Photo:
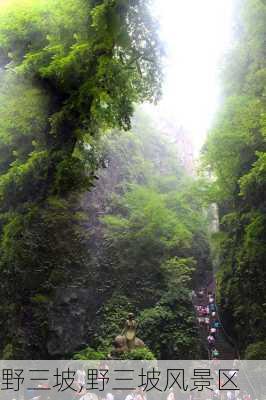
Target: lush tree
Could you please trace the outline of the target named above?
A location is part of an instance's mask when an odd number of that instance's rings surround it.
[[[135,120],[132,131],[122,135],[116,131],[103,138],[102,145],[108,166],[99,173],[99,179],[92,193],[85,196],[85,207],[90,215],[99,214],[93,223],[94,229],[94,248],[96,264],[92,265],[96,272],[98,285],[102,287],[106,297],[98,314],[93,333],[87,341],[91,348],[111,350],[114,337],[121,332],[128,312],[134,312],[139,322],[139,335],[157,358],[199,358],[200,352],[195,317],[191,299],[192,284],[200,277],[203,281],[205,271],[211,269],[207,235],[207,220],[203,210],[206,195],[202,180],[197,183],[183,171],[179,164],[178,153],[174,145],[138,114]]]
[[[160,61],[161,49],[157,39],[156,24],[151,15],[146,0],[29,0],[19,1],[13,0],[1,6],[0,21],[1,99],[0,114],[0,149],[1,271],[1,294],[3,301],[1,307],[1,347],[12,352],[14,358],[50,357],[47,342],[49,335],[49,313],[53,306],[55,288],[69,284],[77,276],[89,257],[86,246],[87,230],[80,229],[82,216],[79,212],[78,194],[91,187],[99,161],[96,147],[99,134],[111,128],[129,129],[134,103],[145,101],[156,101],[160,94]]]
[[[265,284],[266,280],[265,269],[265,241],[266,235],[265,226],[265,152],[266,148],[265,133],[265,120],[266,110],[265,93],[266,75],[265,36],[266,4],[260,0],[243,0],[238,11],[237,32],[234,45],[225,62],[224,71],[224,101],[216,121],[205,146],[204,157],[206,165],[212,170],[215,178],[215,200],[219,205],[221,224],[221,231],[218,249],[219,257],[218,290],[222,310],[227,329],[237,337],[239,348],[243,351],[249,345],[246,355],[251,352],[253,343],[265,341],[265,323],[266,309]]]

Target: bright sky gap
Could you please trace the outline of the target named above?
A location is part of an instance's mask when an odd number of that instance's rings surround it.
[[[203,143],[219,103],[220,91],[219,73],[223,57],[230,45],[232,34],[233,6],[234,0],[155,0],[155,11],[160,23],[160,36],[165,44],[167,53],[165,71],[164,95],[159,107],[162,116],[168,118],[188,130],[192,138],[197,153]]]

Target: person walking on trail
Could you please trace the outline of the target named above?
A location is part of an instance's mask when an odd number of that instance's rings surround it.
[[[213,296],[209,296],[209,303],[211,304],[215,302],[213,301],[215,301]]]
[[[205,322],[205,318],[203,317],[198,317],[198,322],[201,327],[204,327]]]
[[[198,305],[194,308],[196,308],[196,311],[198,315],[202,312],[202,306],[200,305]]]
[[[209,317],[205,317],[205,326],[207,330],[209,330],[210,322],[210,321]]]
[[[205,315],[204,307],[201,306],[199,310],[198,309],[198,313],[200,317],[204,317]]]
[[[219,356],[219,352],[215,347],[212,351],[212,357],[213,359],[217,359]]]
[[[209,306],[209,307],[211,314],[212,318],[215,318],[216,316],[216,305],[214,303],[210,303]]]
[[[210,303],[209,306],[210,311],[212,312],[216,312],[216,305],[214,303]]]
[[[201,299],[204,295],[204,290],[202,289],[198,292],[198,295]]]
[[[221,328],[221,324],[220,321],[216,320],[214,322],[213,320],[212,326],[217,329]]]
[[[213,348],[215,344],[215,338],[211,335],[210,334],[207,338],[208,345],[209,349]]]
[[[209,309],[206,307],[204,307],[203,311],[205,316],[207,316],[209,313]]]
[[[211,327],[210,332],[211,335],[215,338],[216,338],[217,329],[215,327]]]

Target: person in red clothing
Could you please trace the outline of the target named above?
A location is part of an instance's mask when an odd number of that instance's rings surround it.
[[[198,312],[200,317],[204,317],[205,316],[205,312],[204,307],[201,307]]]

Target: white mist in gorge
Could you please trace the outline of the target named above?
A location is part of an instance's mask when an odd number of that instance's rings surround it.
[[[219,76],[224,55],[230,46],[230,42],[232,35],[232,19],[234,0],[155,0],[155,6],[154,11],[160,22],[160,35],[164,43],[166,51],[165,66],[165,80],[162,100],[159,105],[160,115],[172,121],[178,126],[182,125],[189,131],[197,153],[203,143],[219,102],[220,83]]]

